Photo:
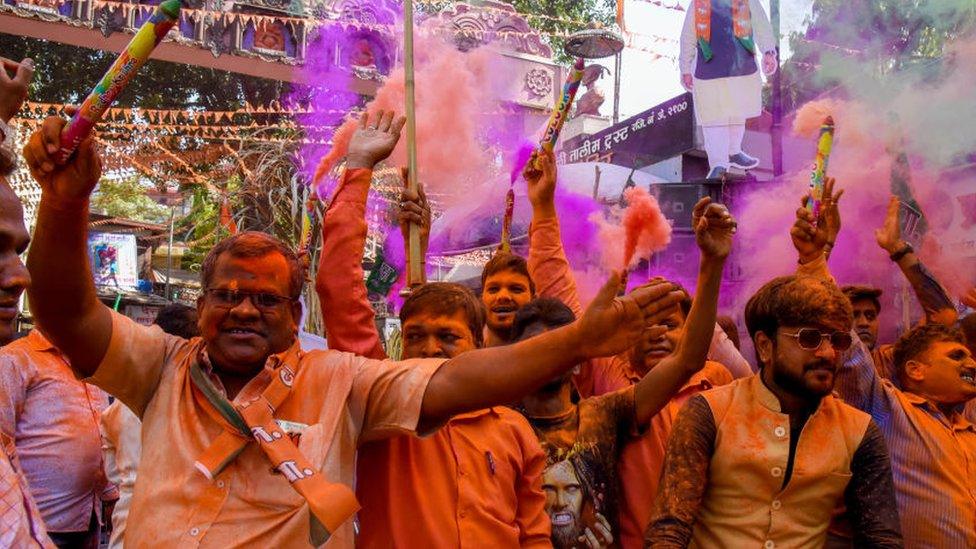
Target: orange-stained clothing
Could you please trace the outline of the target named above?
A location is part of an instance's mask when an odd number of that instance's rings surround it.
[[[947,417],[932,403],[918,395],[900,390],[889,380],[880,378],[865,346],[855,339],[855,344],[838,373],[835,389],[848,403],[870,414],[879,426],[889,447],[896,495],[906,547],[976,548],[976,426],[965,418],[960,409]]]
[[[398,547],[549,547],[550,526],[540,481],[546,458],[530,425],[520,414],[501,406],[455,417],[436,432],[427,437],[403,436],[367,443],[359,448],[357,467],[357,496],[360,502],[358,547],[389,547],[394,540]],[[346,170],[323,222],[323,250],[316,284],[331,349],[361,353],[372,358],[386,358],[374,321],[374,313],[367,300],[361,261],[367,230],[364,212],[372,171],[365,169]]]
[[[802,428],[789,483],[784,487],[783,479],[790,453],[790,416],[781,412],[779,401],[757,375],[702,394],[711,409],[717,429],[714,450],[709,469],[709,484],[705,492],[694,531],[694,544],[699,547],[740,546],[769,542],[781,547],[822,547],[833,511],[843,499],[845,490],[852,477],[852,462],[871,421],[869,416],[831,396],[824,397]]]
[[[871,353],[874,364],[879,377],[890,380],[897,385],[897,376],[894,367],[894,345],[888,344],[877,346]]]
[[[268,459],[256,444],[249,444],[214,480],[208,480],[195,466],[195,462],[223,429],[193,398],[188,366],[205,352],[205,344],[199,337],[188,341],[162,332],[158,327],[145,327],[113,312],[112,336],[106,355],[90,381],[113,394],[141,417],[143,446],[138,478],[129,515],[125,547],[308,547],[310,518],[307,502],[290,486],[285,476],[272,470]],[[429,381],[444,360],[378,361],[330,350],[301,352],[296,339],[291,350],[269,357],[265,367],[233,399],[236,404],[256,400],[285,361],[296,372],[291,393],[275,412],[276,420],[290,422],[290,429],[298,432],[298,450],[331,481],[353,486],[355,453],[359,443],[413,431],[419,420],[423,397]],[[324,547],[353,547],[351,520],[335,531]],[[211,380],[220,388],[220,380],[211,374]]]
[[[47,535],[41,515],[30,493],[26,479],[20,470],[17,461],[15,444],[12,437],[0,431],[0,548],[35,548],[52,549],[56,548]]]
[[[924,397],[898,389],[890,350],[870,353],[852,330],[854,343],[836,377],[835,390],[847,403],[870,414],[881,430],[888,445],[899,513],[902,518],[902,531],[906,547],[976,548],[976,426],[967,419],[976,408],[968,406],[947,416]],[[824,257],[799,267],[798,273],[833,280]],[[931,303],[936,300],[922,298],[925,292],[918,292],[921,301]],[[927,313],[939,307],[926,305]],[[939,287],[933,278],[930,287]],[[884,379],[885,371],[892,377]]]
[[[320,299],[323,321],[330,348],[337,349],[366,357],[380,359],[386,358],[375,324],[375,314],[368,301],[362,265],[363,254],[368,228],[365,218],[366,201],[373,170],[362,168],[345,170],[333,199],[323,219],[322,230],[323,239],[319,268],[316,275],[316,291]]]
[[[688,398],[702,391],[733,382],[732,376],[724,366],[716,362],[706,361],[704,368],[693,375],[685,385],[651,420],[645,433],[638,438],[632,439],[625,444],[619,458],[617,468],[620,485],[621,502],[619,506],[620,546],[625,549],[643,547],[644,533],[650,519],[655,497],[657,493],[668,439],[677,414]],[[598,385],[597,389],[602,394],[632,385],[640,381],[641,376],[631,368],[628,361],[620,356],[613,362],[611,371],[603,379],[608,385]]]
[[[78,380],[64,356],[35,328],[27,336],[9,344],[0,351],[0,429],[15,439],[20,465],[49,532],[75,532],[88,530],[94,513],[101,518],[102,501],[115,500],[119,496],[116,487],[108,482],[103,469],[99,423],[100,414],[109,404],[107,394],[98,388]]]
[[[358,467],[357,492],[362,508],[359,514],[360,530],[357,546],[367,548],[385,548],[395,541],[397,547],[435,548],[444,547],[550,547],[550,524],[545,509],[545,496],[541,488],[541,478],[546,458],[532,429],[521,415],[503,406],[457,416],[430,437],[401,436],[360,446]]]

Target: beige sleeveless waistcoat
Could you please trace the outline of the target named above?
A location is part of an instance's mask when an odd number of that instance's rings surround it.
[[[769,391],[758,375],[703,393],[715,419],[716,435],[714,451],[710,464],[709,481],[694,529],[692,546],[705,548],[722,547],[751,548],[822,548],[832,514],[843,502],[843,495],[851,476],[851,461],[869,425],[870,416],[831,396],[825,397],[816,412],[809,418],[800,435],[791,478],[786,488],[782,488],[789,455],[790,433],[789,415],[781,413],[778,399]]]

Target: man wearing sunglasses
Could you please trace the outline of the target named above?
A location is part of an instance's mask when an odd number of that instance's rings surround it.
[[[894,346],[889,379],[882,377],[867,346],[857,340],[837,371],[836,391],[846,402],[871,415],[883,434],[889,448],[899,514],[905,519],[902,525],[906,547],[976,547],[976,530],[973,519],[976,514],[976,472],[972,465],[976,458],[976,426],[966,418],[964,407],[976,397],[976,364],[959,330],[947,327],[946,317],[954,317],[949,297],[943,299],[950,307],[935,308],[929,305],[940,301],[927,299],[917,290],[926,311],[927,323],[904,334]],[[799,209],[793,235],[807,235],[796,242],[804,270],[824,281],[833,281],[823,252],[821,223],[813,224],[811,214]],[[892,198],[884,227],[876,233],[880,244],[886,232],[897,236],[897,200]],[[910,281],[912,275],[902,266]],[[940,289],[936,282],[928,285]],[[952,314],[936,314],[941,310]]]
[[[853,526],[855,547],[902,547],[898,516],[894,503],[891,470],[883,436],[871,417],[832,396],[835,374],[853,341],[851,304],[833,282],[810,276],[796,275],[773,279],[752,296],[746,307],[745,320],[756,350],[760,373],[692,397],[679,414],[669,442],[662,478],[645,541],[654,547],[684,547],[692,543],[700,547],[823,547],[833,514],[843,503]]]
[[[353,546],[351,518],[359,506],[352,491],[357,445],[401,433],[432,431],[457,414],[511,402],[582,361],[623,351],[640,333],[645,322],[654,321],[681,297],[666,284],[654,284],[617,299],[619,276],[614,275],[579,321],[524,343],[470,351],[450,359],[450,367],[441,368],[445,359],[417,359],[401,362],[368,359],[335,351],[302,352],[296,338],[304,276],[298,257],[283,242],[261,232],[241,233],[218,243],[205,259],[200,280],[207,291],[197,300],[201,338],[187,340],[139,325],[98,303],[86,251],[89,197],[102,172],[92,138],[86,139],[63,167],[54,162],[65,120],[51,116],[32,137],[23,152],[32,173],[43,189],[28,265],[35,280],[30,300],[39,326],[68,357],[76,374],[115,395],[141,417],[144,442],[139,485],[131,506],[129,523],[142,525],[126,534],[125,545],[136,547],[254,547]],[[390,114],[377,118],[373,127],[392,148],[405,121]]]

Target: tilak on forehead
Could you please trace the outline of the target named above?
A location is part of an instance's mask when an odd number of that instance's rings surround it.
[[[228,289],[238,289],[243,282],[265,281],[290,284],[290,271],[286,259],[279,254],[270,253],[263,256],[255,257],[239,257],[229,256],[221,257],[218,264],[218,274],[225,279]]]

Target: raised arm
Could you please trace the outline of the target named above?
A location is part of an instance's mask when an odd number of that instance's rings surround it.
[[[557,179],[557,170],[554,154],[545,151],[541,158],[537,169],[535,152],[523,171],[533,212],[529,233],[530,242],[527,266],[538,296],[557,298],[569,307],[577,318],[582,314],[582,308],[574,275],[565,253],[560,232],[560,225],[555,204],[555,190]],[[605,357],[583,362],[573,377],[574,385],[583,397],[595,396],[598,382],[609,375],[608,369],[612,367],[611,358]]]
[[[709,198],[702,198],[693,209],[693,222],[697,244],[701,252],[700,266],[695,297],[680,340],[674,352],[649,371],[635,386],[636,417],[638,426],[646,426],[654,415],[663,408],[694,374],[704,367],[714,329],[717,313],[717,305],[724,263],[730,252],[736,223],[726,208],[719,204],[712,204]]]
[[[798,275],[812,276],[835,282],[827,263],[827,253],[840,228],[840,217],[837,205],[844,191],[833,192],[835,181],[831,178],[827,178],[821,217],[816,225],[812,224],[813,216],[803,207],[797,210],[795,222],[790,231],[793,243],[798,255]],[[853,347],[846,353],[843,363],[836,373],[834,390],[849,404],[870,414],[879,424],[883,424],[891,410],[890,403],[885,394],[882,381],[878,376],[871,354],[852,328]]]
[[[112,333],[111,311],[98,300],[87,252],[89,197],[101,175],[101,166],[92,138],[85,139],[65,166],[56,166],[53,155],[59,150],[60,133],[66,121],[58,117],[49,117],[31,137],[24,149],[24,156],[31,173],[42,189],[35,230],[27,261],[33,282],[28,291],[32,310],[37,323],[51,342],[67,356],[74,371],[81,377],[90,377],[104,358]]]
[[[555,205],[556,168],[555,157],[551,152],[543,152],[540,161],[541,169],[536,169],[535,152],[522,173],[527,183],[528,197],[532,206],[532,222],[530,228],[530,243],[527,265],[538,295],[557,298],[569,307],[578,318],[582,313],[582,307],[579,300],[577,286],[561,240],[559,221]]]
[[[796,212],[796,220],[790,231],[791,238],[798,255],[798,274],[834,280],[826,266],[826,262],[840,229],[841,221],[839,210],[839,201],[844,191],[840,190],[834,193],[835,179],[828,177],[825,181],[824,193],[819,218],[815,220],[813,214],[805,208],[810,196],[806,195],[801,199],[801,205]]]
[[[920,260],[909,243],[902,239],[899,219],[900,201],[896,196],[892,196],[889,201],[885,220],[883,226],[875,231],[877,243],[898,266],[912,287],[917,298],[925,311],[926,321],[951,326],[956,322],[958,315],[952,299],[947,292]]]
[[[709,469],[714,449],[716,430],[714,417],[705,399],[699,395],[694,395],[679,412],[669,439],[662,472],[662,476],[651,517],[645,533],[645,547],[664,548],[685,548],[689,546],[702,499],[708,484]]]
[[[514,402],[585,360],[601,356],[612,356],[630,347],[640,334],[645,323],[655,324],[661,322],[682,296],[667,283],[659,283],[639,288],[624,297],[616,297],[620,284],[620,275],[615,273],[580,318],[576,322],[514,344],[475,350],[459,355],[437,370],[428,385],[423,401],[418,431],[423,432],[442,423],[456,414],[502,404]]]
[[[372,358],[382,359],[386,357],[375,323],[375,314],[369,303],[363,275],[362,258],[368,229],[365,219],[366,202],[373,170],[376,164],[388,157],[397,143],[403,123],[403,118],[394,119],[394,112],[378,111],[371,124],[369,113],[364,112],[360,118],[360,124],[351,138],[345,171],[336,194],[327,209],[322,225],[323,243],[319,267],[316,277],[316,291],[320,299],[324,323],[330,348]]]

